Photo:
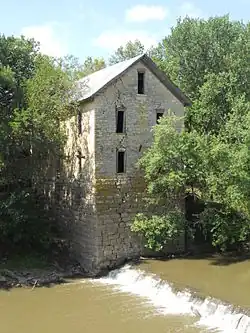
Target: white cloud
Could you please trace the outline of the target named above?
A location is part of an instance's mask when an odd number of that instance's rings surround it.
[[[23,27],[21,30],[21,35],[23,35],[28,38],[33,38],[37,41],[40,42],[40,51],[44,54],[46,54],[50,56],[59,57],[65,55],[67,52],[66,46],[64,44],[58,36],[55,30],[56,23],[48,23],[43,25],[31,26]]]
[[[163,7],[164,6],[148,5],[137,5],[127,10],[125,14],[126,21],[131,22],[144,22],[152,20],[162,20],[167,16],[168,12],[167,8]]]
[[[94,40],[93,44],[96,46],[110,50],[114,50],[130,41],[134,41],[138,39],[146,48],[148,48],[152,46],[157,44],[157,37],[150,34],[145,31],[137,30],[139,31],[130,30],[132,31],[113,31],[109,30],[102,33]]]
[[[189,2],[184,2],[180,7],[180,13],[181,17],[185,17],[187,16],[191,18],[196,18],[204,16],[200,8],[196,7],[193,3]]]

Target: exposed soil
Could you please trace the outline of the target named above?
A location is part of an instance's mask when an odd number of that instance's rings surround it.
[[[39,287],[48,287],[52,285],[57,284],[66,283],[68,279],[84,277],[85,273],[79,265],[73,265],[66,270],[64,269],[55,268],[51,267],[43,269],[39,268],[39,269],[34,268],[30,269],[10,269],[4,268],[0,269],[0,289],[8,290],[12,288],[19,287],[28,287],[32,288]]]

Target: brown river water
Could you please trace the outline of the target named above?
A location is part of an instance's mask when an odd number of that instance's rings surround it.
[[[250,318],[240,310],[236,313],[229,304],[223,304],[222,300],[250,310],[250,261],[231,263],[219,262],[216,258],[209,259],[178,259],[166,261],[154,260],[146,260],[135,266],[127,265],[110,273],[107,277],[95,280],[85,279],[73,281],[67,284],[48,288],[22,289],[16,289],[0,292],[0,333],[117,333],[145,333],[160,332],[171,333],[175,332],[192,333],[201,332],[250,333]],[[185,288],[197,290],[201,298],[195,296]],[[212,299],[206,296],[216,297],[216,299]]]

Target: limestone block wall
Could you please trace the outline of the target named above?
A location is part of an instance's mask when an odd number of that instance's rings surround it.
[[[137,167],[137,163],[142,154],[152,144],[152,128],[156,123],[156,115],[159,110],[165,113],[170,110],[180,117],[184,114],[184,107],[152,73],[141,63],[137,63],[96,98],[95,103],[96,118],[95,135],[95,189],[98,238],[98,267],[112,267],[126,259],[139,256],[143,252],[141,240],[135,239],[135,235],[131,233],[130,226],[136,213],[145,211],[145,207],[142,198],[145,194],[145,186],[143,180],[143,176]],[[121,108],[125,111],[125,133],[116,133],[116,111]],[[120,148],[125,150],[125,173],[117,175],[117,152]],[[137,95],[137,70],[144,71],[145,81],[145,95]]]
[[[141,239],[135,235],[131,233],[130,228],[131,220],[135,214],[143,209],[142,198],[145,188],[143,180],[141,177],[135,175],[134,177],[122,176],[118,177],[97,179],[96,184],[96,208],[98,224],[98,230],[100,233],[98,246],[99,252],[98,265],[101,269],[114,267],[129,259],[132,259],[140,256],[142,248]]]
[[[169,109],[178,116],[184,116],[184,108],[180,101],[172,95],[169,91],[143,64],[139,62],[130,68],[122,77],[117,80],[103,92],[96,97],[95,107],[96,113],[96,125],[95,129],[96,151],[95,158],[96,162],[96,178],[101,178],[107,176],[113,177],[116,172],[116,161],[115,152],[117,148],[126,148],[127,153],[126,174],[131,175],[135,172],[138,159],[146,149],[152,142],[152,128],[156,123],[156,117],[157,111],[161,110],[166,114]],[[116,134],[116,108],[125,108],[126,117],[126,133]],[[145,71],[145,95],[137,95],[137,74],[138,70]]]
[[[72,117],[66,124],[66,128],[68,140],[65,150],[65,159],[60,178],[57,182],[57,192],[59,192],[58,215],[62,225],[64,226],[64,233],[70,242],[72,254],[83,266],[89,272],[94,272],[98,258],[98,236],[94,189],[95,181],[95,102],[80,105],[80,115]]]

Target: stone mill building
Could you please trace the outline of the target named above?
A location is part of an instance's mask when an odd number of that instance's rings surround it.
[[[103,269],[113,267],[129,259],[137,257],[141,254],[142,248],[140,241],[130,232],[130,225],[136,213],[143,211],[142,199],[145,187],[142,174],[137,167],[137,161],[152,142],[152,128],[160,117],[169,110],[180,116],[184,115],[184,107],[190,104],[189,100],[154,63],[146,54],[131,59],[100,70],[84,78],[78,82],[79,96],[79,108],[77,117],[73,117],[67,124],[67,134],[68,140],[66,151],[68,161],[65,173],[69,181],[67,187],[64,187],[64,200],[61,205],[66,209],[61,210],[61,218],[67,221],[67,232],[71,240],[73,252],[79,261],[89,273],[95,274]]]

